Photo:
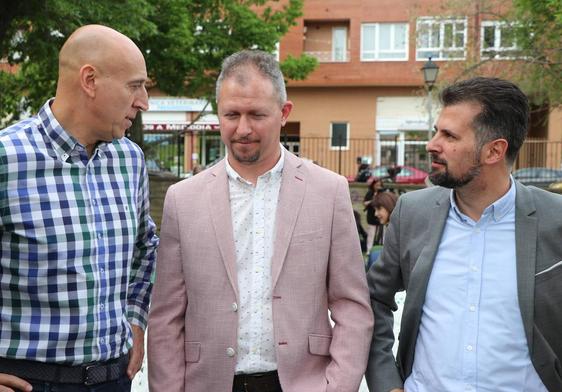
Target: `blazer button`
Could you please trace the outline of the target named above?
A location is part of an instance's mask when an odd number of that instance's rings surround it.
[[[226,352],[227,356],[232,357],[235,355],[235,350],[233,348],[229,347],[226,350]]]
[[[238,308],[238,306],[236,302],[232,303],[231,307],[233,312],[237,312]]]

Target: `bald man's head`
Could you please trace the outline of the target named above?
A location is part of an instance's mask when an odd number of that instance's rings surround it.
[[[97,67],[103,72],[121,56],[142,56],[141,52],[131,39],[119,32],[111,28],[101,25],[88,25],[81,27],[71,34],[63,46],[59,54],[59,73],[62,74],[69,72],[73,73],[79,70],[84,64],[90,64]]]
[[[145,60],[140,50],[131,39],[111,28],[100,25],[86,25],[72,33],[61,49],[59,56],[59,76],[56,96],[52,106],[54,115],[64,120],[66,126],[77,139],[87,145],[122,137],[131,125],[137,113],[148,108],[148,97],[146,89],[147,74]]]

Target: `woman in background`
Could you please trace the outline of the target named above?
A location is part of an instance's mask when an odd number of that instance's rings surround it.
[[[366,232],[367,230],[366,252],[369,253],[373,245],[381,243],[382,228],[377,217],[375,215],[375,211],[372,203],[375,195],[383,191],[383,186],[382,179],[374,178],[369,184],[367,193],[365,194],[364,203],[366,213],[367,227]]]
[[[371,203],[374,210],[374,213],[380,223],[380,227],[382,228],[382,241],[384,245],[385,230],[389,222],[390,216],[398,200],[398,196],[392,192],[378,192]],[[378,257],[382,249],[382,245],[371,250],[367,265],[367,271]]]

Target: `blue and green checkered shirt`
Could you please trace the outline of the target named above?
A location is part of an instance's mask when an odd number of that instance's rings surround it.
[[[0,131],[0,357],[74,364],[80,364],[119,357],[127,352],[132,344],[131,324],[145,327],[152,285],[150,280],[154,265],[158,238],[155,234],[155,226],[149,214],[148,179],[142,152],[136,144],[125,138],[108,143],[99,143],[90,158],[83,146],[64,130],[55,118],[47,101],[37,115]]]

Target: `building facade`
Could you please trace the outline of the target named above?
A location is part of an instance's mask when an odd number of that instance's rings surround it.
[[[517,46],[505,22],[484,18],[486,14],[477,8],[480,2],[467,6],[455,6],[452,0],[349,0],[344,2],[337,0],[305,0],[303,14],[297,25],[281,40],[279,53],[280,59],[305,53],[318,58],[319,66],[305,81],[291,81],[288,85],[288,96],[295,104],[288,126],[292,150],[344,175],[353,175],[359,162],[375,165],[399,164],[427,169],[428,163],[425,147],[438,111],[436,97],[428,95],[421,68],[430,57],[440,68],[437,85],[445,85],[458,78],[468,63],[486,59],[494,59],[482,71],[482,75],[497,75],[517,54]],[[562,142],[562,127],[556,119],[560,117],[559,111],[549,114],[548,110],[533,120],[529,136]],[[558,167],[560,154],[549,163],[547,150],[538,158],[534,153],[532,165]]]
[[[320,165],[350,177],[356,173],[359,164],[380,165],[404,165],[428,170],[428,159],[425,148],[439,110],[436,94],[439,88],[458,79],[469,66],[483,60],[491,60],[478,70],[481,75],[507,77],[504,72],[517,56],[517,43],[511,33],[513,27],[495,16],[505,11],[501,5],[507,1],[449,0],[305,0],[302,16],[279,43],[279,60],[305,53],[318,59],[318,67],[303,81],[288,81],[288,98],[293,101],[294,107],[287,124],[282,130],[281,141],[289,150]],[[172,148],[181,149],[181,159],[176,162],[187,173],[196,165],[207,165],[224,155],[224,147],[220,141],[218,120],[209,111],[198,117],[200,110],[211,111],[211,106],[200,100],[160,97],[157,91],[151,95],[150,110],[143,117],[147,137],[156,140],[166,134],[177,141]],[[542,141],[525,145],[515,166],[542,166],[560,168],[562,151],[562,110],[533,110],[529,137]],[[430,59],[440,67],[436,87],[429,95],[421,68]],[[493,3],[496,8],[483,9]]]

